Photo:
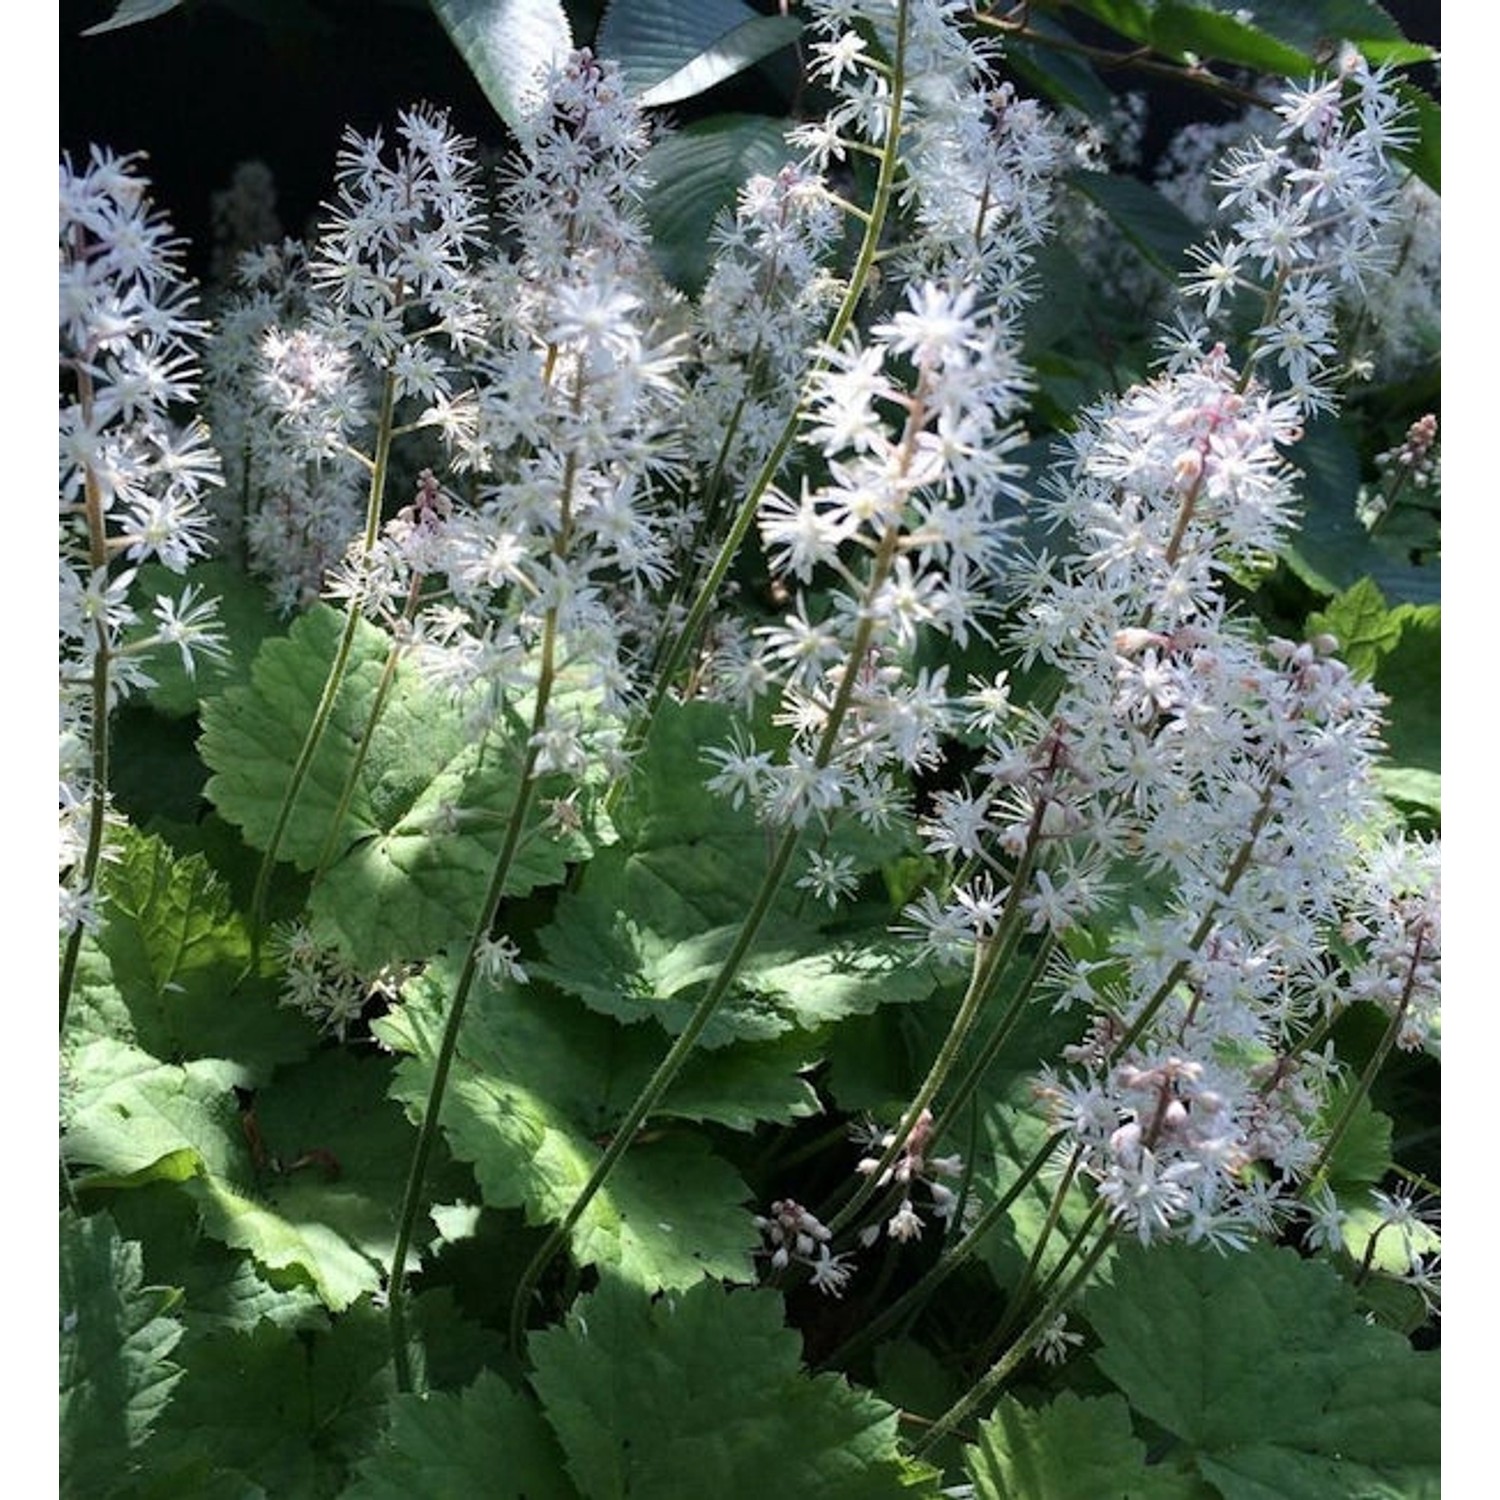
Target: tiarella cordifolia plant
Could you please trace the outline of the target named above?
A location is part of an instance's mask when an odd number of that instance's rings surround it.
[[[59,348],[62,389],[59,414],[60,573],[59,626],[60,692],[61,927],[69,942],[63,968],[62,1004],[65,1015],[81,933],[98,925],[97,881],[109,814],[108,718],[118,701],[151,683],[147,661],[160,648],[176,648],[186,669],[218,647],[212,602],[198,599],[190,584],[176,596],[157,594],[144,622],[129,592],[138,567],[155,560],[179,575],[210,545],[205,491],[220,481],[218,460],[201,420],[176,421],[174,411],[196,395],[197,347],[205,326],[190,315],[194,299],[180,268],[179,245],[164,218],[154,212],[135,161],[96,149],[83,169],[63,160],[59,199]]]
[[[1436,1189],[1392,1158],[1383,1079],[1439,1051],[1441,938],[1435,775],[1402,738],[1403,666],[1427,647],[1437,610],[1321,583],[1306,478],[1357,381],[1375,379],[1426,315],[1374,311],[1385,288],[1430,270],[1400,155],[1416,132],[1388,77],[1346,48],[1334,72],[1272,92],[1211,160],[1175,150],[1180,204],[1204,203],[1204,227],[1148,366],[1069,363],[1048,281],[1099,241],[1097,205],[1078,232],[1077,186],[1101,205],[1100,128],[1027,97],[1006,49],[1049,45],[1024,14],[979,14],[945,0],[817,0],[804,8],[802,103],[775,166],[723,190],[701,285],[674,287],[653,252],[671,135],[606,48],[633,12],[620,0],[599,41],[506,77],[511,144],[492,183],[441,110],[409,108],[387,135],[347,132],[318,235],[250,250],[206,325],[132,163],[102,152],[63,173],[61,250],[63,663],[64,1371],[70,1483],[126,1495],[240,1485],[369,1500],[429,1488],[438,1451],[457,1494],[732,1494],[768,1468],[823,1494],[1098,1494],[1144,1484],[1298,1494],[1333,1472],[1398,1488],[1428,1472],[1431,1365],[1402,1341],[1436,1315]],[[142,670],[159,647],[229,658],[195,707],[212,817],[140,826],[111,810],[109,710],[129,693],[180,705]],[[1435,416],[1376,442],[1353,530],[1389,578],[1417,496],[1435,513]],[[248,1391],[297,1381],[316,1415],[306,1442],[220,1433],[215,1382],[231,1367]],[[1200,1410],[1249,1362],[1273,1368],[1250,1458]],[[192,582],[177,603],[154,589],[213,550],[199,573],[268,639],[220,644]],[[1299,1411],[1357,1405],[1376,1372],[1405,1426],[1308,1434]],[[1149,1468],[1130,1414],[1175,1437],[1175,1453]],[[1271,1306],[1276,1328],[1200,1329],[1244,1305]],[[1323,606],[1287,607],[1286,563]],[[1076,1386],[1071,1353],[1087,1343],[1098,1373]],[[898,1436],[896,1398],[923,1422]],[[178,1317],[154,1287],[186,1287]]]

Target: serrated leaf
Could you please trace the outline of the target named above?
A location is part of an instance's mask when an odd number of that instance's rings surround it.
[[[84,1218],[65,1212],[60,1231],[59,1296],[61,1314],[60,1355],[61,1494],[69,1498],[105,1494],[140,1464],[137,1455],[183,1374],[169,1358],[184,1332],[180,1320],[165,1315],[180,1296],[174,1289],[143,1285],[141,1245],[121,1240],[108,1213]]]
[[[519,787],[523,734],[517,725],[477,741],[465,728],[463,714],[402,663],[380,714],[325,876],[315,887],[308,906],[316,926],[337,938],[354,965],[373,970],[388,962],[420,958],[443,946],[467,939],[477,919]],[[321,606],[297,621],[288,637],[268,642],[255,661],[250,687],[234,689],[204,703],[201,753],[214,772],[207,789],[224,815],[259,849],[267,846],[343,628],[342,616]],[[308,871],[317,865],[377,697],[378,683],[390,643],[383,633],[362,622],[355,634],[348,672],[282,841],[279,855]],[[514,896],[562,879],[570,862],[586,858],[592,849],[586,837],[543,830],[545,799],[570,789],[563,777],[540,782],[528,826],[504,890]],[[553,696],[558,709],[586,713],[590,699],[561,683]]]
[[[241,1084],[263,1081],[278,1064],[305,1056],[316,1040],[306,1023],[277,1005],[272,984],[247,975],[251,945],[242,920],[230,908],[226,889],[201,856],[178,857],[162,840],[127,827],[111,837],[111,858],[102,869],[100,883],[105,899],[103,924],[96,940],[98,957],[107,963],[109,980],[125,1014],[114,1021],[113,1034],[158,1057],[175,1061],[212,1057],[230,1059],[242,1069]],[[86,975],[84,1011],[91,1009],[86,993],[99,976],[96,959]]]
[[[425,1396],[399,1395],[391,1406],[391,1423],[375,1452],[362,1462],[356,1482],[342,1500],[452,1500],[470,1500],[482,1494],[489,1500],[574,1500],[578,1493],[563,1472],[561,1451],[533,1402],[488,1371],[458,1395],[434,1391]]]
[[[754,174],[774,174],[793,157],[784,137],[785,122],[759,115],[724,114],[691,124],[654,144],[646,156],[643,169],[651,184],[645,195],[645,208],[653,239],[653,251],[662,274],[679,288],[695,294],[706,279],[711,251],[710,232],[719,213],[732,208],[740,186]]]
[[[573,46],[572,34],[566,11],[560,0],[428,0],[432,8],[497,113],[513,131],[523,131],[543,99],[541,79],[549,68],[561,62]]]
[[[1340,657],[1357,675],[1367,680],[1372,678],[1380,659],[1395,647],[1401,636],[1401,627],[1373,580],[1365,578],[1338,595],[1322,610],[1310,616],[1307,623],[1309,633],[1328,632],[1337,639]]]
[[[602,19],[596,44],[597,53],[621,63],[628,90],[644,106],[669,104],[700,94],[798,39],[802,24],[795,16],[763,16],[741,0],[698,0],[690,7],[668,0],[613,0]]]
[[[1198,1468],[1230,1500],[1353,1500],[1357,1496],[1417,1493],[1435,1481],[1439,1456],[1438,1359],[1416,1353],[1402,1337],[1360,1319],[1354,1292],[1327,1265],[1263,1246],[1225,1257],[1198,1246],[1121,1247],[1109,1283],[1089,1292],[1084,1311],[1103,1342],[1095,1361],[1138,1411],[1191,1447]]]
[[[1387,11],[1374,0],[1265,0],[1254,8],[1255,24],[1310,55],[1320,55],[1341,38],[1359,45],[1372,41],[1397,41],[1401,39],[1400,29]]]
[[[284,1070],[255,1099],[258,1129],[274,1160],[250,1189],[226,1177],[202,1177],[189,1185],[208,1232],[230,1245],[248,1250],[265,1268],[300,1271],[330,1310],[339,1311],[383,1284],[394,1252],[397,1208],[403,1194],[414,1138],[400,1111],[385,1098],[393,1067],[387,1059],[358,1058],[344,1051],[328,1050],[298,1068]],[[414,1251],[407,1265],[417,1265]]]
[[[655,1299],[607,1278],[593,1295],[578,1300],[564,1327],[534,1334],[529,1344],[535,1367],[531,1379],[579,1489],[593,1500],[618,1500],[627,1496],[712,1495],[718,1500],[762,1500],[770,1475],[777,1493],[815,1495],[820,1500],[888,1500],[896,1494],[936,1496],[935,1481],[914,1472],[897,1446],[897,1411],[831,1374],[809,1377],[801,1368],[798,1336],[784,1326],[780,1297],[764,1290],[726,1290],[706,1280]]]
[[[213,1494],[323,1497],[341,1495],[355,1465],[372,1447],[394,1384],[389,1368],[389,1331],[384,1315],[363,1302],[337,1318],[294,1331],[263,1322],[246,1333],[217,1333],[185,1340],[179,1354],[187,1374],[148,1451],[152,1472],[176,1477],[164,1495]]]
[[[558,1222],[566,1215],[603,1152],[596,1140],[601,1118],[593,1088],[613,1069],[612,1042],[598,1028],[607,1027],[629,1052],[632,1044],[619,1029],[580,1012],[556,1025],[530,997],[478,982],[466,1011],[442,1106],[442,1130],[455,1157],[471,1162],[486,1203],[498,1208],[523,1207],[530,1223]],[[670,1131],[645,1138],[625,1155],[571,1232],[571,1252],[581,1264],[599,1264],[646,1288],[689,1286],[704,1273],[748,1280],[753,1230],[744,1206],[750,1192],[731,1167],[712,1153],[702,1137]],[[439,964],[405,988],[403,1003],[374,1025],[380,1040],[405,1055],[391,1090],[417,1116],[426,1108],[445,1009],[457,978],[453,966]]]
[[[1118,1396],[1082,1398],[1066,1391],[1046,1406],[1033,1410],[1008,1397],[1002,1399],[989,1419],[980,1424],[980,1443],[966,1449],[966,1468],[974,1483],[975,1500],[1096,1500],[1106,1495],[1124,1500],[1191,1500],[1202,1492],[1192,1476],[1160,1465],[1148,1467],[1145,1445],[1133,1435],[1128,1404]]]

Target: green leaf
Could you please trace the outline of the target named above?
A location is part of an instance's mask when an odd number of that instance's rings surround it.
[[[1133,1435],[1128,1404],[1117,1395],[1084,1399],[1066,1391],[1045,1407],[1031,1410],[1010,1397],[1002,1398],[991,1417],[980,1425],[980,1442],[966,1450],[966,1467],[975,1487],[975,1500],[1096,1500],[1106,1495],[1124,1500],[1189,1500],[1202,1491],[1191,1476],[1161,1465],[1148,1467],[1145,1445]]]
[[[196,563],[182,575],[159,564],[149,564],[139,569],[132,591],[144,620],[137,635],[151,634],[150,610],[158,594],[177,600],[186,586],[196,587],[198,600],[217,600],[223,639],[231,654],[224,658],[201,660],[192,676],[184,668],[179,649],[163,646],[150,656],[148,669],[155,682],[146,695],[153,708],[163,714],[177,718],[195,713],[201,698],[248,679],[250,663],[263,640],[281,629],[264,588],[235,566],[220,559]]]
[[[1439,1447],[1438,1357],[1417,1354],[1401,1336],[1361,1321],[1354,1292],[1324,1263],[1303,1260],[1290,1250],[1260,1247],[1226,1257],[1198,1246],[1121,1247],[1110,1282],[1089,1292],[1084,1311],[1103,1342],[1095,1361],[1140,1413],[1189,1446],[1200,1472],[1230,1500],[1333,1500],[1435,1492]]]
[[[133,1046],[101,1037],[78,1044],[65,1054],[65,1078],[63,1156],[72,1165],[88,1169],[81,1186],[100,1187],[157,1179],[180,1181],[202,1170],[223,1175],[248,1168],[233,1090],[244,1075],[233,1064],[213,1059],[196,1060],[181,1066],[166,1064]]]
[[[203,1176],[189,1184],[207,1231],[227,1244],[248,1250],[264,1268],[299,1272],[333,1312],[382,1287],[396,1244],[396,1207],[402,1199],[414,1139],[400,1111],[385,1098],[394,1066],[389,1060],[354,1056],[343,1050],[327,1050],[300,1067],[283,1071],[255,1100],[257,1123],[272,1160],[251,1189],[229,1176]],[[413,1251],[407,1267],[418,1264]]]
[[[541,101],[541,78],[550,67],[561,62],[573,45],[570,25],[561,0],[428,0],[432,8],[497,113],[513,131],[522,131]]]
[[[1376,0],[1266,0],[1254,8],[1255,24],[1305,53],[1322,58],[1342,38],[1361,46],[1373,41],[1401,41],[1400,27]]]
[[[1302,471],[1303,519],[1299,532],[1284,554],[1293,571],[1314,590],[1331,596],[1352,587],[1362,578],[1372,578],[1388,601],[1435,604],[1440,598],[1440,568],[1436,565],[1418,567],[1395,560],[1378,547],[1357,517],[1355,505],[1360,482],[1360,457],[1344,428],[1335,420],[1324,418],[1310,423],[1295,452],[1295,461]]]
[[[498,1208],[524,1207],[529,1223],[558,1222],[565,1216],[603,1153],[596,1139],[627,1106],[635,1090],[620,1090],[614,1112],[599,1109],[599,1093],[615,1091],[616,1047],[635,1057],[628,1071],[643,1082],[649,1068],[642,1050],[612,1024],[578,1011],[559,1011],[510,986],[492,987],[479,981],[466,1010],[442,1105],[442,1128],[454,1156],[471,1163],[486,1203]],[[647,1289],[688,1286],[705,1273],[748,1280],[754,1233],[745,1207],[750,1191],[727,1163],[712,1154],[702,1136],[670,1131],[648,1134],[625,1155],[571,1232],[572,1253],[581,1264],[600,1264]],[[392,1092],[418,1117],[429,1096],[446,1005],[456,983],[456,965],[440,963],[405,988],[403,1003],[373,1025],[381,1041],[404,1055]]]
[[[1308,70],[1311,60],[1304,51],[1278,40],[1259,25],[1235,15],[1203,5],[1178,3],[1174,0],[1163,0],[1155,6],[1150,28],[1152,44],[1159,50],[1180,60],[1190,53],[1202,61],[1216,61],[1246,67],[1271,76],[1299,77]]]
[[[596,857],[575,887],[559,900],[555,920],[540,935],[549,962],[535,969],[603,1013],[631,1023],[653,1017],[671,1032],[679,1032],[740,934],[747,902],[769,868],[767,836],[747,808],[735,809],[705,787],[704,746],[729,739],[732,719],[722,706],[699,702],[663,707],[615,818],[620,841]],[[932,992],[939,975],[885,931],[889,913],[882,907],[875,922],[821,933],[815,924],[827,911],[797,915],[800,893],[789,889],[767,921],[724,1003],[703,1033],[702,1044],[713,1048],[737,1039],[767,1040],[796,1028],[809,1030],[887,1002],[919,1000]],[[847,838],[836,832],[829,846],[854,858],[858,869],[874,870],[903,850],[898,836],[881,842],[860,831]]]
[[[224,1058],[242,1066],[241,1085],[265,1080],[277,1065],[306,1056],[316,1039],[307,1023],[276,1004],[273,985],[247,975],[251,946],[242,920],[230,908],[226,889],[201,856],[177,857],[163,841],[126,827],[111,838],[111,858],[103,867],[104,921],[96,942],[125,1013],[112,1027],[115,1035],[162,1059]],[[101,1018],[86,1000],[83,1012]],[[99,971],[89,968],[89,984]]]
[[[105,20],[83,30],[80,34],[85,36],[96,35],[130,26],[164,15],[183,4],[185,0],[117,0],[114,12]]]
[[[1393,1122],[1391,1117],[1372,1108],[1367,1094],[1362,1094],[1353,1114],[1328,1163],[1328,1174],[1331,1185],[1341,1194],[1353,1190],[1363,1197],[1365,1187],[1382,1181],[1392,1166]],[[1347,1099],[1347,1090],[1340,1090],[1329,1102],[1324,1111],[1324,1124],[1329,1125],[1341,1114]]]
[[[802,27],[796,17],[761,15],[741,0],[697,0],[689,7],[672,0],[612,0],[600,25],[596,52],[621,64],[628,90],[644,106],[669,104],[700,94],[798,39]]]
[[[1105,212],[1129,241],[1148,259],[1167,274],[1174,275],[1180,270],[1186,250],[1199,237],[1199,230],[1182,212],[1155,188],[1134,178],[1108,173],[1078,172],[1070,175],[1069,184]]]
[[[59,1296],[61,1313],[60,1356],[61,1494],[76,1497],[110,1494],[125,1474],[140,1468],[137,1454],[181,1379],[182,1369],[168,1359],[183,1334],[180,1320],[165,1316],[181,1295],[173,1289],[143,1285],[141,1245],[121,1240],[108,1213],[84,1218],[65,1212],[60,1229]]]
[[[385,1100],[390,1061],[356,1058],[343,1051],[326,1051],[299,1067],[283,1070],[255,1099],[257,1123],[271,1158],[260,1171],[252,1160],[237,1096],[238,1070],[218,1059],[171,1066],[125,1044],[101,1039],[81,1044],[69,1056],[70,1093],[63,1147],[65,1161],[82,1170],[81,1190],[121,1189],[159,1181],[179,1183],[197,1206],[205,1232],[228,1245],[247,1250],[269,1271],[292,1271],[312,1287],[327,1306],[338,1311],[381,1285],[395,1242],[392,1205],[401,1199],[412,1140],[400,1112]]]
[[[594,1500],[631,1496],[703,1495],[720,1500],[761,1500],[769,1488],[782,1495],[804,1493],[822,1500],[888,1500],[898,1494],[937,1495],[934,1479],[914,1469],[897,1447],[897,1411],[832,1374],[810,1377],[801,1370],[798,1336],[784,1326],[780,1296],[763,1290],[727,1290],[706,1280],[653,1300],[608,1278],[593,1295],[578,1300],[564,1327],[533,1334],[530,1345],[535,1367],[532,1380],[580,1491]]]
[[[394,1383],[389,1370],[389,1330],[384,1315],[363,1302],[337,1318],[293,1331],[264,1321],[246,1333],[215,1333],[183,1341],[180,1356],[187,1375],[146,1453],[153,1476],[162,1476],[161,1496],[203,1495],[329,1497],[342,1494],[356,1463],[373,1447]]]
[[[502,843],[509,812],[518,794],[523,734],[519,728],[477,741],[466,729],[463,714],[405,663],[398,666],[325,875],[308,903],[316,927],[335,936],[354,965],[373,970],[388,962],[415,959],[470,936]],[[267,642],[254,664],[251,687],[230,690],[204,704],[201,753],[214,772],[207,789],[226,819],[239,825],[252,845],[266,848],[344,625],[340,615],[321,606],[297,621],[288,637]],[[280,856],[307,870],[316,867],[377,696],[378,683],[390,644],[385,634],[361,622],[355,635],[349,670],[282,841]],[[570,789],[565,777],[542,780],[505,891],[514,896],[562,879],[570,862],[586,858],[592,846],[582,835],[544,830],[545,800]],[[586,714],[591,699],[561,683],[552,698],[559,711]]]
[[[578,1493],[563,1472],[561,1451],[532,1401],[486,1371],[469,1388],[455,1395],[434,1391],[424,1396],[399,1395],[391,1405],[391,1424],[376,1450],[362,1462],[356,1483],[342,1496],[345,1500],[469,1500],[481,1495],[490,1500],[574,1500]]]
[[[753,174],[774,174],[794,156],[784,137],[785,122],[759,115],[724,114],[691,124],[654,144],[646,156],[644,170],[651,183],[644,200],[659,269],[668,280],[688,292],[697,293],[707,277],[711,249],[710,232],[718,215],[733,206],[740,187]]]
[[[1367,680],[1373,677],[1379,661],[1395,647],[1401,636],[1401,623],[1391,611],[1374,581],[1365,577],[1330,601],[1326,608],[1310,616],[1307,623],[1309,633],[1328,632],[1338,640],[1340,657],[1356,675]]]
[[[1441,617],[1439,607],[1403,605],[1393,610],[1393,618],[1401,630],[1395,646],[1384,654],[1375,669],[1375,686],[1389,698],[1385,736],[1388,760],[1392,765],[1438,774],[1441,767]]]

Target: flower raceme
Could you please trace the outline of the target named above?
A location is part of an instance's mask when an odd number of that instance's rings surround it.
[[[189,584],[178,598],[157,594],[151,609],[154,625],[142,622],[131,592],[140,566],[153,561],[178,574],[210,548],[211,524],[203,497],[220,479],[218,459],[200,419],[179,423],[174,413],[197,396],[197,347],[206,329],[192,314],[194,296],[180,269],[179,246],[165,220],[154,211],[136,160],[95,148],[81,169],[64,157],[60,178],[59,265],[59,346],[62,380],[59,416],[60,583],[59,610],[61,793],[61,926],[66,935],[92,924],[98,912],[92,885],[103,845],[108,798],[103,778],[109,710],[130,692],[150,685],[149,656],[164,647],[175,648],[186,671],[221,650],[213,609]]]

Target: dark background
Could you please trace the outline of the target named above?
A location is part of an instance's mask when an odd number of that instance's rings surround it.
[[[195,0],[157,19],[91,37],[80,33],[114,13],[114,0],[61,0],[59,48],[60,148],[81,162],[91,142],[146,154],[156,202],[190,243],[190,269],[203,277],[210,246],[209,195],[227,186],[235,165],[253,158],[268,163],[276,180],[279,216],[286,232],[301,235],[331,189],[334,157],[346,125],[367,134],[392,123],[399,110],[424,100],[450,109],[455,129],[483,143],[503,145],[505,130],[424,0]],[[712,107],[785,112],[786,102],[769,72],[756,69],[714,91]],[[1412,39],[1439,44],[1439,0],[1387,0],[1386,6]],[[1164,140],[1183,111],[1202,111],[1202,97],[1175,98],[1154,87],[1152,140]],[[567,0],[576,40],[590,40],[603,0]],[[1146,80],[1124,74],[1121,87],[1142,87]]]

